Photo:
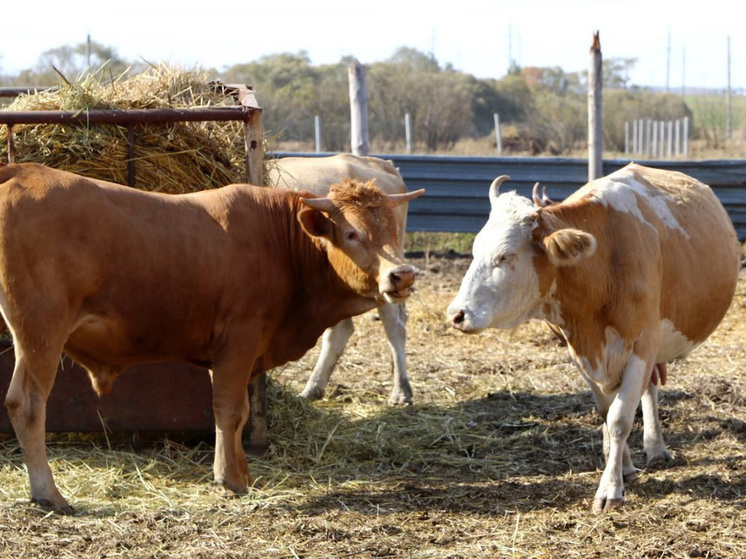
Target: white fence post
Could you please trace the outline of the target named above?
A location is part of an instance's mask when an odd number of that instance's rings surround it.
[[[316,153],[320,153],[322,151],[321,146],[322,146],[321,133],[321,119],[319,115],[315,115],[314,119],[315,137],[315,147]]]
[[[412,130],[411,117],[410,113],[405,113],[405,131],[406,151],[409,155],[412,153]]]
[[[500,156],[502,155],[502,145],[500,129],[499,114],[494,112],[493,116],[496,141],[496,145],[497,155]]]

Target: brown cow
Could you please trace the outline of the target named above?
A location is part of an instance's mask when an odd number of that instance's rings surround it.
[[[622,505],[624,482],[637,478],[627,443],[637,407],[642,402],[644,429],[643,444],[649,462],[671,459],[662,436],[658,413],[658,384],[665,384],[666,362],[684,357],[712,333],[727,312],[735,291],[740,263],[740,249],[734,228],[724,208],[708,186],[681,173],[630,164],[610,175],[590,182],[559,204],[537,199],[533,202],[512,192],[499,194],[499,185],[509,177],[498,177],[490,189],[491,213],[487,223],[474,240],[474,259],[448,312],[453,327],[471,334],[489,327],[512,328],[532,318],[546,319],[566,341],[572,358],[594,394],[602,420],[606,465],[593,503],[594,511],[608,510]]]
[[[5,402],[25,456],[33,501],[62,514],[73,511],[56,487],[46,457],[44,440],[46,405],[62,351],[85,367],[98,394],[107,393],[122,369],[138,363],[183,360],[210,368],[213,390],[213,407],[216,419],[215,480],[236,493],[244,493],[251,480],[240,436],[249,414],[247,383],[265,370],[302,357],[328,326],[381,305],[406,300],[414,280],[414,270],[398,260],[400,238],[393,207],[419,196],[423,191],[387,197],[371,185],[349,181],[333,187],[326,199],[286,190],[239,185],[184,195],[169,195],[140,191],[28,163],[0,166],[0,307],[14,339],[16,364]]]
[[[407,188],[399,172],[391,161],[369,156],[357,156],[346,152],[324,157],[283,157],[267,168],[267,185],[308,191],[318,195],[326,195],[331,184],[350,178],[365,182],[374,180],[377,187],[387,194],[402,194],[407,192]],[[389,401],[391,405],[412,403],[413,395],[406,368],[406,330],[407,314],[403,304],[388,304],[379,307],[378,311],[391,352],[393,367],[393,381]],[[348,318],[333,326],[324,333],[318,360],[301,395],[314,400],[322,398],[333,369],[354,330],[353,319]],[[406,229],[407,205],[403,203],[395,209],[399,230],[402,235]]]

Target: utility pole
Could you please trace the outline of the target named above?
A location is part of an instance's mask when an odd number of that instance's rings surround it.
[[[731,78],[731,60],[730,37],[729,35],[727,38],[727,81],[726,104],[726,109],[727,113],[726,118],[726,140],[732,140],[732,101]]]
[[[667,46],[666,69],[666,93],[670,93],[670,73],[671,51],[671,33],[669,29],[668,35]]]

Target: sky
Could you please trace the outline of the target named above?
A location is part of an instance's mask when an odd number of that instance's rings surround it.
[[[180,2],[149,0],[125,0],[121,2],[36,0],[29,4],[19,0],[9,0],[0,10],[0,74],[9,75],[34,66],[43,52],[56,47],[84,43],[88,35],[98,43],[113,47],[124,59],[169,63],[185,68],[225,68],[273,54],[306,51],[313,65],[338,63],[344,56],[353,56],[364,64],[387,60],[403,45],[434,56],[439,63],[481,78],[502,78],[513,61],[522,67],[559,67],[568,73],[588,70],[593,33],[599,31],[603,59],[632,58],[637,60],[630,74],[630,84],[679,90],[705,87],[723,89],[728,86],[728,55],[730,43],[730,82],[732,88],[746,90],[746,38],[742,32],[746,14],[746,3],[739,0],[417,0],[342,1],[338,0],[283,0],[203,2]]]

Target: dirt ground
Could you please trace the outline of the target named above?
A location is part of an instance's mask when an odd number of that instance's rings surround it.
[[[386,403],[391,385],[388,349],[374,312],[356,319],[356,331],[331,380],[325,401],[310,403],[298,398],[319,349],[312,350],[303,360],[272,372],[270,386],[270,447],[264,456],[249,458],[257,482],[248,497],[232,498],[211,484],[211,448],[209,442],[160,440],[137,448],[109,439],[54,438],[48,448],[58,485],[77,510],[73,517],[50,515],[29,504],[23,460],[13,437],[0,443],[0,557],[202,557],[301,558],[354,557],[459,558],[528,557],[733,558],[746,556],[746,335],[746,274],[742,277],[734,304],[718,331],[685,361],[669,365],[668,382],[660,396],[664,435],[675,459],[664,467],[641,470],[639,480],[627,487],[625,506],[610,513],[595,515],[589,510],[603,467],[600,425],[589,391],[570,362],[566,351],[540,322],[507,331],[491,331],[467,337],[444,324],[444,309],[455,294],[469,258],[422,257],[412,260],[420,269],[419,290],[409,301],[408,367],[415,395],[414,406],[393,408]],[[637,467],[645,468],[639,418],[629,442]]]

